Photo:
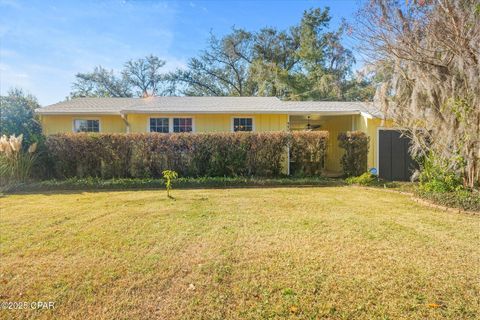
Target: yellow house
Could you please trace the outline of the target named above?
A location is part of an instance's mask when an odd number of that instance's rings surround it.
[[[365,132],[370,138],[368,161],[368,167],[376,169],[388,179],[402,180],[406,178],[408,163],[408,143],[386,130],[391,130],[372,103],[354,102],[336,102],[320,101],[286,102],[273,97],[151,97],[147,98],[78,98],[43,107],[36,110],[40,118],[45,135],[69,132],[99,132],[118,133],[151,132],[171,133],[180,132],[224,132],[251,131],[255,132],[301,130],[327,130],[330,134],[325,170],[334,173],[341,172],[340,159],[344,150],[338,147],[337,135],[341,132],[359,130]]]

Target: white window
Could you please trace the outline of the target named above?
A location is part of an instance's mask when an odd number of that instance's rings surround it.
[[[169,118],[150,118],[150,132],[168,133],[169,131]]]
[[[74,119],[74,131],[77,132],[99,132],[100,130],[100,122],[101,121],[97,120],[96,120]]]
[[[173,118],[173,132],[192,132],[193,130],[193,122],[192,118]]]
[[[233,121],[233,130],[234,132],[241,131],[253,131],[253,119],[251,118],[234,118]]]

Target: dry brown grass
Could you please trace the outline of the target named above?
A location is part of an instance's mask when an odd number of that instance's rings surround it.
[[[336,319],[475,319],[479,308],[480,218],[476,216],[448,213],[424,207],[411,201],[407,196],[353,187],[319,188],[279,188],[208,190],[174,190],[175,201],[167,199],[164,191],[148,191],[13,195],[0,198],[1,254],[0,267],[1,301],[56,301],[55,310],[0,310],[1,318],[131,319],[253,319],[278,318],[309,319],[319,318]]]

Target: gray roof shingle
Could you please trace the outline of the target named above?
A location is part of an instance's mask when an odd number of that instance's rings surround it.
[[[312,113],[318,113],[331,114],[335,113],[356,114],[363,112],[379,118],[382,114],[374,107],[373,103],[355,102],[309,101],[282,101],[275,97],[150,97],[148,98],[77,98],[36,109],[37,114],[109,114],[132,113],[257,113],[305,114]]]

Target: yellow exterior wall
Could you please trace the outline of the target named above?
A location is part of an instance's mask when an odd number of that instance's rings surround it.
[[[378,149],[377,150],[378,144],[378,138],[377,134],[379,128],[391,128],[395,126],[391,120],[384,120],[376,118],[370,119],[372,118],[363,117],[362,121],[366,122],[366,128],[359,129],[366,133],[370,138],[368,160],[368,167],[369,169],[373,167],[378,169],[377,157]]]
[[[342,171],[340,160],[345,150],[339,147],[338,139],[337,138],[339,133],[348,131],[352,130],[352,116],[330,116],[326,117],[325,123],[320,130],[325,130],[329,132],[329,140],[327,150],[327,154],[325,167],[327,171],[338,172]]]
[[[54,115],[41,115],[41,122],[44,134],[48,135],[58,133],[62,133],[73,132],[73,121],[76,119],[94,120],[99,119],[100,121],[100,131],[103,132],[117,133],[126,132],[126,127],[124,122],[120,116],[113,115],[111,116],[104,115],[100,116],[85,116],[81,115],[77,116],[69,115],[64,116]]]
[[[196,132],[231,132],[233,117],[253,117],[255,132],[276,131],[288,131],[288,116],[281,114],[240,115],[222,114],[205,114],[185,115],[163,114],[129,114],[127,118],[130,125],[130,132],[148,132],[149,128],[149,117],[189,117],[193,118],[194,126]],[[81,116],[42,115],[41,120],[43,131],[46,135],[58,133],[73,132],[73,121],[76,119],[100,119],[100,132],[126,132],[126,124],[120,116]]]
[[[149,128],[149,118],[154,117],[166,117],[170,118],[177,117],[191,117],[193,120],[194,128],[195,132],[232,132],[232,117],[249,117],[253,118],[254,127],[256,132],[275,131],[288,131],[288,115],[278,114],[243,115],[221,114],[200,114],[186,115],[164,114],[130,114],[126,117],[130,125],[130,132],[148,132]]]
[[[282,114],[237,115],[229,114],[200,114],[186,115],[164,114],[130,114],[126,117],[130,125],[130,132],[148,132],[149,128],[149,117],[189,117],[193,118],[195,132],[231,132],[232,128],[232,121],[233,117],[252,117],[254,120],[254,128],[256,132],[277,131],[288,131],[288,115]],[[340,160],[343,153],[343,149],[339,147],[337,137],[339,133],[352,130],[359,130],[367,133],[370,138],[370,142],[368,158],[368,168],[374,167],[378,168],[377,159],[377,130],[381,127],[393,127],[392,121],[384,121],[380,119],[367,117],[359,115],[351,116],[325,116],[321,129],[329,132],[329,138],[326,162],[326,170],[334,172],[341,172]],[[101,132],[107,132],[118,133],[127,132],[127,127],[120,115],[84,116],[80,115],[76,116],[72,115],[42,115],[41,120],[44,134],[48,135],[51,134],[67,132],[73,132],[73,121],[76,119],[100,119],[100,124]]]

